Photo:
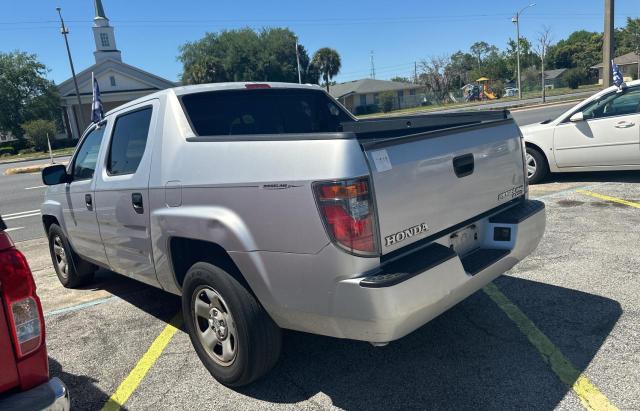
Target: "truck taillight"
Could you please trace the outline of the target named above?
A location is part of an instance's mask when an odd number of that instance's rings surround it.
[[[363,178],[324,182],[316,182],[313,186],[315,196],[321,216],[329,236],[333,242],[351,254],[365,256],[377,256],[379,251],[377,236],[375,210],[368,177]]]
[[[44,339],[44,328],[41,304],[36,292],[36,286],[26,259],[22,253],[14,248],[10,248],[0,253],[0,295],[5,305],[17,357],[21,358],[37,350],[41,346]]]

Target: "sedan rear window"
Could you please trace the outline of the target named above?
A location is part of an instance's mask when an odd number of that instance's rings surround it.
[[[317,90],[289,89],[249,89],[245,90],[214,91],[190,94],[182,96],[182,103],[195,133],[200,136],[249,135],[261,134],[310,133],[336,132],[341,131],[340,123],[353,120],[330,98],[324,92]]]

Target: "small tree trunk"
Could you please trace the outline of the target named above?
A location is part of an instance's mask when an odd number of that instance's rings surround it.
[[[327,93],[329,93],[329,78],[328,73],[324,73],[326,74],[324,76],[325,82]]]

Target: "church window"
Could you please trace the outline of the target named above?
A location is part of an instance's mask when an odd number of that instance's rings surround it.
[[[100,33],[100,35],[101,43],[102,47],[108,47],[110,46],[109,41],[109,37],[107,33]]]
[[[110,84],[112,87],[116,87],[116,80],[114,76],[110,76]]]

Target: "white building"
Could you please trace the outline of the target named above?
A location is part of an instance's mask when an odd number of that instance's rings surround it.
[[[64,122],[67,134],[76,140],[82,133],[84,128],[90,124],[91,113],[92,85],[91,81],[93,72],[99,84],[103,106],[105,112],[127,102],[162,89],[174,87],[175,83],[130,65],[123,63],[121,51],[117,49],[114,30],[105,14],[101,0],[94,0],[95,14],[94,23],[92,28],[95,42],[95,64],[76,74],[82,106],[79,110],[73,78],[64,81],[58,87],[62,102]]]

